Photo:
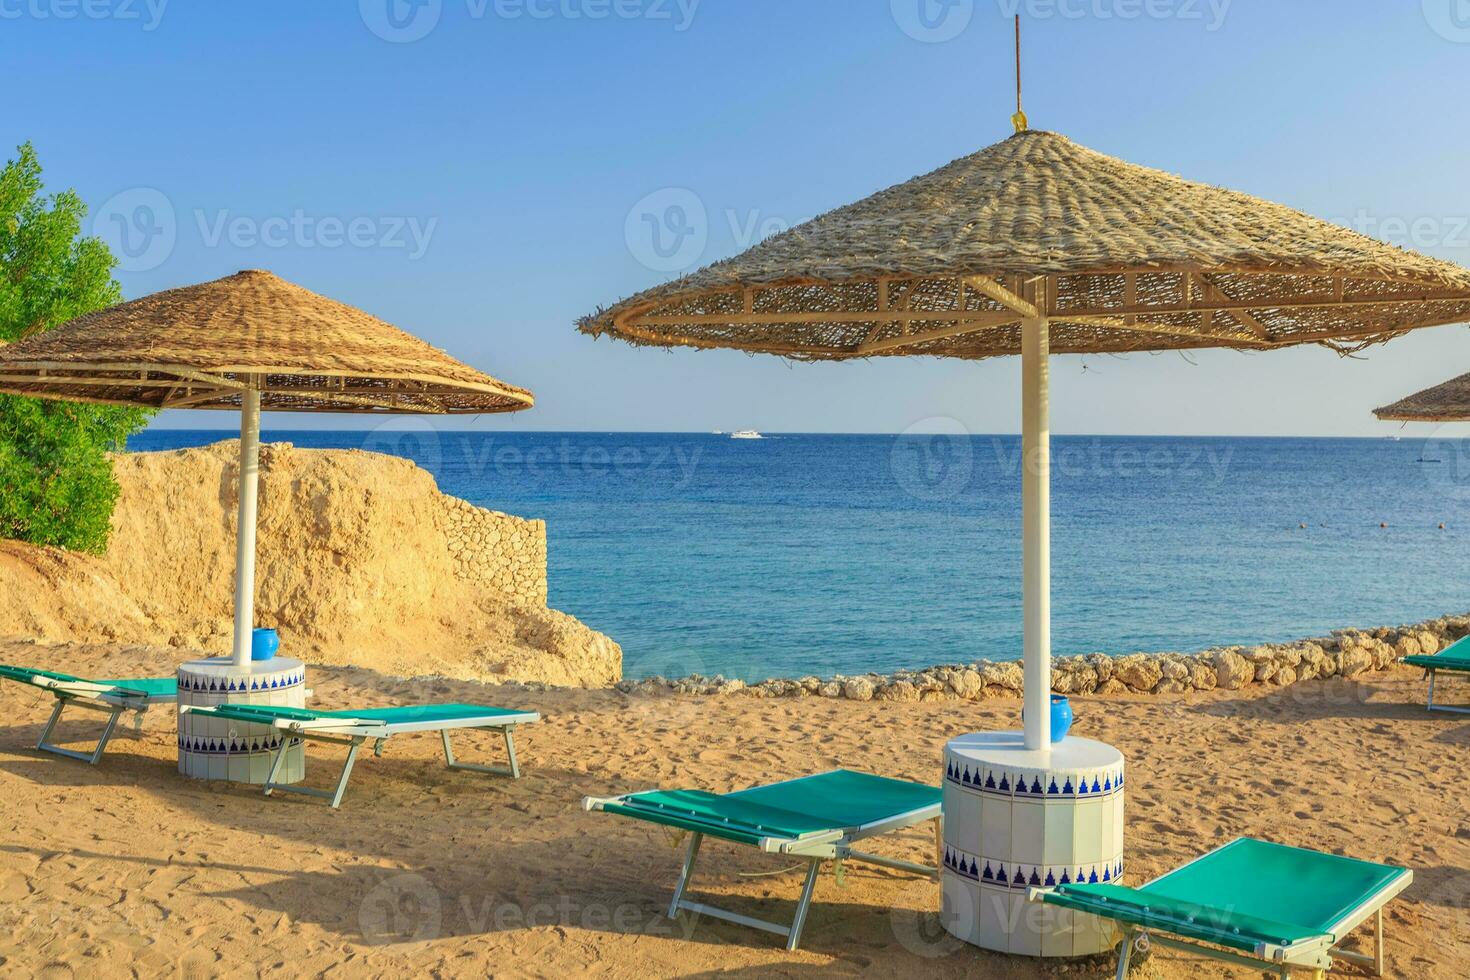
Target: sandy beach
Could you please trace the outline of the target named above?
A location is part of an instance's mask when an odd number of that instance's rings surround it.
[[[1470,0],[1343,5],[1177,0],[1057,2],[566,0],[212,4],[140,0],[0,0],[0,49],[28,92],[10,106],[0,197],[0,978],[881,978],[1037,980],[1369,977],[1470,980],[1470,218],[1463,212],[1470,101],[1452,96],[1470,50]]]
[[[52,699],[8,684],[0,740],[0,927],[0,969],[15,976],[294,975],[698,976],[707,975],[1111,976],[1112,962],[1042,962],[982,953],[949,940],[937,926],[937,884],[852,865],[842,886],[824,875],[801,952],[786,953],[773,938],[731,925],[662,918],[679,860],[659,829],[581,811],[582,796],[673,785],[724,791],[763,781],[841,766],[938,783],[941,746],[953,735],[1011,725],[1016,702],[859,703],[845,700],[661,696],[391,678],[356,668],[318,667],[311,674],[316,707],[378,705],[439,698],[538,709],[546,720],[521,732],[521,781],[444,770],[434,737],[395,738],[382,759],[362,758],[340,811],[303,798],[265,799],[248,787],[188,781],[177,773],[172,712],[154,710],[141,731],[116,738],[103,765],[91,767],[33,751]],[[1388,973],[1398,977],[1457,978],[1470,975],[1470,812],[1460,787],[1470,721],[1424,712],[1420,672],[1402,669],[1368,677],[1164,698],[1117,695],[1077,699],[1077,731],[1118,745],[1129,763],[1127,856],[1134,882],[1150,878],[1227,839],[1248,834],[1412,867],[1415,883],[1386,913]],[[747,849],[711,846],[697,890],[741,911],[778,918],[791,914],[801,876]],[[38,663],[81,674],[135,675],[171,673],[179,653],[152,647],[0,644],[0,662]],[[1259,975],[1156,949],[1134,975],[1167,978]],[[927,861],[933,838],[918,832],[880,844],[885,853]],[[484,760],[500,749],[493,737],[471,733],[457,742],[461,759]],[[337,757],[316,746],[309,751],[308,781],[318,785],[335,775]]]

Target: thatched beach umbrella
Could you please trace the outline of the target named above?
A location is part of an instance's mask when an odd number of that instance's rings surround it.
[[[163,291],[79,317],[56,328],[0,348],[0,391],[45,398],[157,408],[215,409],[241,412],[241,442],[233,664],[244,668],[251,656],[260,411],[447,414],[519,411],[533,406],[532,393],[485,375],[376,317],[258,270],[247,270],[215,281]]]
[[[1026,131],[1021,117],[1017,135],[930,173],[814,219],[680,280],[640,293],[579,321],[582,332],[658,347],[730,348],[809,361],[920,355],[975,359],[1020,353],[1023,379],[1023,453],[1025,745],[1034,750],[1049,746],[1048,696],[1050,691],[1048,355],[1225,347],[1260,352],[1312,342],[1352,350],[1421,327],[1470,320],[1470,270],[1398,249],[1280,205],[1114,159],[1049,132]]]
[[[1432,422],[1470,421],[1470,374],[1464,374],[1441,384],[1422,390],[1388,406],[1376,409],[1373,413],[1383,421]]]

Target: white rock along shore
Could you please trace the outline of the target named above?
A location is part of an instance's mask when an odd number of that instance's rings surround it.
[[[1218,689],[1236,690],[1252,685],[1285,686],[1333,677],[1351,678],[1365,672],[1391,669],[1404,656],[1435,653],[1470,633],[1470,615],[1451,615],[1410,626],[1338,630],[1333,635],[1287,643],[1215,648],[1191,654],[1171,652],[1115,656],[1099,653],[1053,659],[1053,692],[1068,695],[1127,693],[1164,695]],[[867,701],[971,701],[1019,696],[1024,676],[1020,662],[979,662],[853,676],[774,678],[751,684],[721,676],[625,680],[616,685],[621,692],[637,694],[738,694],[756,697],[823,697]]]

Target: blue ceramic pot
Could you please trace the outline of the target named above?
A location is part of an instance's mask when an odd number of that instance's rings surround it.
[[[1051,743],[1058,743],[1067,735],[1073,720],[1073,714],[1068,698],[1062,695],[1052,694],[1050,698],[1051,732]],[[1022,717],[1024,723],[1025,712],[1023,708]]]
[[[255,628],[252,635],[252,661],[267,661],[274,658],[279,648],[280,640],[276,630],[268,628]]]
[[[1053,694],[1050,699],[1051,725],[1051,741],[1055,743],[1060,741],[1067,735],[1073,720],[1073,712],[1067,697]]]

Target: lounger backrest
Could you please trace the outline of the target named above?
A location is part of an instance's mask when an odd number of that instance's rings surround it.
[[[6,665],[0,665],[0,677],[23,683],[34,683],[41,679],[67,683],[88,683],[86,679],[60,673],[38,669]]]
[[[1435,655],[1417,655],[1404,658],[1405,662],[1420,666],[1428,664],[1435,664],[1460,668],[1470,668],[1470,635],[1456,642]]]
[[[393,724],[460,721],[477,718],[492,718],[524,714],[524,711],[487,706],[460,704],[424,705],[406,705],[381,708],[352,709],[318,712],[317,718],[349,718]]]
[[[899,814],[938,805],[943,797],[938,787],[848,770],[836,770],[828,772],[758,787],[730,794],[728,798],[800,813],[829,827],[851,829],[883,821]]]
[[[147,678],[112,680],[93,680],[62,673],[32,668],[0,665],[0,678],[31,684],[51,690],[67,691],[69,686],[75,685],[75,690],[68,692],[90,696],[106,695],[116,698],[174,698],[177,693],[177,681],[173,678]]]
[[[1144,887],[1149,894],[1224,909],[1237,909],[1271,921],[1295,924],[1308,931],[1331,933],[1346,914],[1366,898],[1406,872],[1400,868],[1243,837]]]
[[[1222,908],[1156,894],[1147,888],[1133,888],[1109,884],[1063,885],[1042,897],[1044,901],[1126,923],[1249,952],[1262,944],[1283,946],[1328,935],[1295,923],[1275,921],[1239,908]]]
[[[395,706],[391,707],[324,711],[280,706],[241,704],[225,704],[218,707],[222,715],[248,721],[247,715],[258,715],[263,724],[279,720],[306,722],[340,722],[345,726],[355,723],[385,725],[396,725],[462,721],[482,718],[491,720],[513,715],[524,715],[528,712],[495,707],[460,704]]]

